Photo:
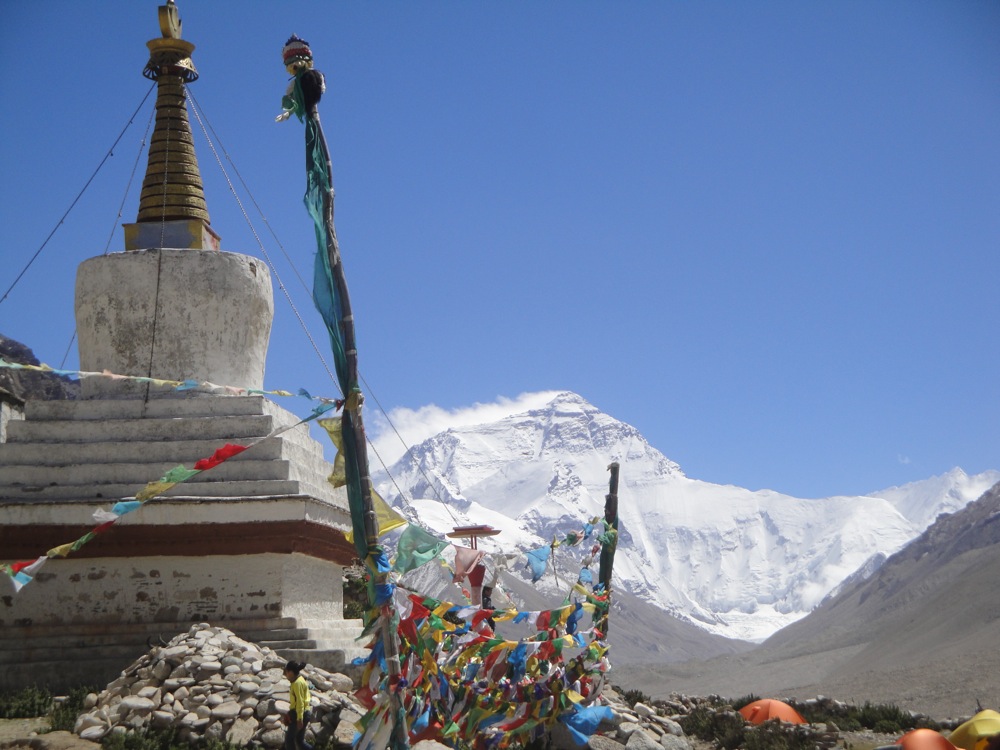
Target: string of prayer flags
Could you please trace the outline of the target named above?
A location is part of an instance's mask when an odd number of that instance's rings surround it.
[[[43,363],[36,365],[14,362],[0,358],[0,368],[38,372],[65,377],[76,380],[80,379],[98,377],[121,381],[132,381],[138,383],[146,383],[162,387],[170,387],[179,391],[187,391],[197,388],[232,395],[255,395],[289,397],[300,396],[332,406],[342,404],[342,400],[313,396],[300,387],[296,392],[281,389],[267,390],[217,384],[212,382],[189,379],[181,381],[143,376],[135,376],[112,373],[108,370],[99,371],[89,371],[57,369]]]
[[[65,557],[69,554],[78,550],[84,545],[100,534],[106,531],[116,522],[114,519],[101,524],[85,534],[73,542],[61,545],[48,551],[46,556],[50,558],[56,558]]]
[[[400,638],[400,675],[394,683],[375,657],[367,662],[357,696],[370,711],[361,721],[362,735],[357,747],[373,750],[382,737],[388,709],[383,695],[395,695],[401,703],[400,718],[405,722],[411,743],[424,739],[446,739],[449,744],[495,750],[526,745],[559,720],[568,726],[577,742],[589,736],[608,713],[590,710],[589,702],[598,695],[608,668],[607,649],[598,630],[578,630],[583,611],[597,616],[607,609],[607,596],[584,593],[584,598],[555,609],[536,612],[485,610],[430,598],[396,587],[392,614],[396,616],[395,629]],[[530,622],[539,630],[533,635],[514,642],[493,631],[495,622]],[[377,630],[387,610],[383,608],[370,629]],[[575,656],[567,657],[570,648],[580,650]]]

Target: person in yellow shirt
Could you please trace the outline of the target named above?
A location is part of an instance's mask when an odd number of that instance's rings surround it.
[[[290,682],[290,707],[286,717],[287,728],[284,745],[284,750],[313,750],[312,745],[305,742],[305,732],[310,720],[310,709],[311,695],[309,686],[301,672],[305,664],[292,661],[288,661],[284,670],[284,677]]]

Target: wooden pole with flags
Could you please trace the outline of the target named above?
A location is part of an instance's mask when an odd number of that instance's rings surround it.
[[[599,583],[608,597],[607,603],[608,607],[598,627],[607,638],[608,620],[611,603],[611,585],[614,557],[617,545],[617,532],[619,527],[618,514],[618,491],[620,466],[618,462],[613,462],[607,467],[610,472],[609,491],[605,499],[604,519],[605,525],[605,541],[602,540],[599,569]]]
[[[333,279],[341,301],[342,319],[341,324],[349,382],[355,387],[359,380],[353,315],[333,220],[333,207],[332,166],[318,114],[314,109],[309,115],[314,120],[327,160],[327,169],[331,179],[331,187],[324,197],[324,215],[327,225],[327,252]],[[343,429],[353,431],[357,472],[361,490],[365,536],[369,553],[378,546],[379,527],[373,500],[365,431],[362,417],[363,395],[359,388],[352,388],[351,393],[345,393],[345,403],[343,409]],[[391,748],[409,747],[407,727],[400,711],[400,698],[397,689],[401,674],[401,666],[394,605],[391,601],[382,606],[381,616],[382,620],[381,633],[395,719],[393,723]]]
[[[305,41],[293,35],[282,50],[283,62],[294,79],[281,103],[285,112],[276,119],[285,120],[293,113],[306,122],[306,150],[307,184],[305,202],[316,227],[318,247],[313,299],[329,332],[337,376],[344,398],[341,432],[349,504],[356,551],[365,562],[372,579],[370,588],[371,604],[378,607],[387,673],[392,726],[390,745],[394,750],[409,747],[408,734],[399,689],[401,674],[396,612],[393,603],[388,561],[378,544],[379,531],[368,462],[366,437],[362,417],[363,395],[360,389],[354,319],[334,223],[334,197],[332,163],[317,107],[325,88],[325,77],[313,67],[312,52]]]

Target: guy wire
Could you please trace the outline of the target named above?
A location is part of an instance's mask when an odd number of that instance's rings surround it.
[[[249,217],[221,160],[209,132],[213,134],[244,190],[280,249],[306,293],[310,294],[308,287],[298,270],[295,263],[284,247],[223,143],[206,115],[202,115],[200,106],[191,91],[187,93],[192,106],[192,110],[234,197],[259,247],[276,278],[279,286],[331,380],[339,387],[339,383],[330,369],[269,256]],[[365,379],[359,375],[367,391],[375,401],[381,413],[405,449],[408,456],[413,457],[410,446],[405,442]],[[405,494],[394,478],[372,442],[368,440],[369,445],[401,498],[407,506],[411,505]],[[414,461],[416,466],[452,519],[457,524],[458,520],[420,464]]]
[[[58,229],[63,223],[108,159],[113,156],[113,151],[120,141],[149,96],[156,84],[154,83],[149,88],[139,105],[129,119],[125,126],[83,187],[41,245],[15,279],[0,299],[0,305],[5,300],[46,246]]]

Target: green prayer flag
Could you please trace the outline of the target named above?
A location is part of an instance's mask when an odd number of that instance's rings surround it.
[[[409,524],[398,540],[396,557],[392,567],[395,572],[402,574],[426,564],[439,555],[444,549],[448,547],[448,543],[433,536],[418,526]]]
[[[195,469],[189,469],[180,465],[168,471],[161,479],[162,482],[179,483],[186,481],[201,472]]]

